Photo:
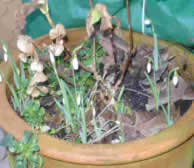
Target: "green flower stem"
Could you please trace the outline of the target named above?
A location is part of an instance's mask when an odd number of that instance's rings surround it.
[[[178,70],[178,68],[173,68],[168,74],[168,107],[167,105],[168,113],[168,119],[171,120],[171,112],[170,107],[171,101],[170,88],[170,77],[172,73]]]

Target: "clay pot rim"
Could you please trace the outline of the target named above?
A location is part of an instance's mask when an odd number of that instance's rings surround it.
[[[40,150],[40,154],[58,160],[82,164],[101,165],[126,164],[125,163],[135,162],[149,159],[170,151],[184,143],[192,137],[194,132],[194,102],[187,113],[182,117],[172,126],[166,129],[155,135],[138,140],[127,143],[121,144],[76,144],[61,140],[55,138],[45,134],[39,134],[38,138],[39,142]],[[1,107],[0,114],[0,127],[4,129],[5,131],[14,135],[16,139],[20,140],[23,135],[24,130],[31,130],[31,127],[24,122],[12,109],[7,99],[6,90],[6,85],[4,80],[0,85],[0,93],[1,97],[0,106]],[[8,79],[11,73],[10,64],[0,63],[0,69],[4,71],[5,79]],[[75,33],[84,33],[84,28],[76,28],[74,29],[69,29],[68,33],[70,36]],[[47,35],[35,40],[40,43],[49,37]],[[179,47],[184,48],[176,44],[175,48]]]

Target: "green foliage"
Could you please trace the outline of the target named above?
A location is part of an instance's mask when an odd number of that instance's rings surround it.
[[[40,103],[37,101],[29,100],[24,104],[24,108],[22,112],[21,110],[21,116],[29,125],[34,126],[40,126],[43,122],[45,111],[46,110],[42,107],[40,107]]]
[[[14,139],[13,135],[9,134],[6,135],[2,141],[0,145],[2,145],[8,148],[9,152],[13,153],[16,157],[15,164],[15,168],[42,168],[43,164],[43,160],[41,156],[38,153],[40,149],[37,143],[38,143],[38,138],[37,134],[33,134],[32,132],[28,131],[24,131],[24,136],[23,136],[21,141],[19,142],[15,140]]]

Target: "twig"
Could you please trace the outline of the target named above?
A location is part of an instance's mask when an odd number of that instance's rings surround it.
[[[91,10],[92,8],[93,10],[93,4],[92,0],[89,0]]]
[[[80,67],[84,70],[91,73],[94,73],[93,70],[87,67],[83,64],[80,62],[79,63]]]
[[[128,17],[128,24],[129,38],[129,44],[131,49],[133,49],[133,41],[131,28],[130,15],[129,2],[129,0],[126,0],[126,5]]]
[[[128,23],[129,39],[129,46],[130,50],[128,51],[126,56],[127,58],[126,60],[125,58],[124,65],[124,69],[119,79],[115,84],[114,88],[115,88],[116,91],[123,80],[126,73],[128,69],[130,62],[131,54],[132,56],[135,52],[135,50],[133,48],[133,44],[132,33],[131,29],[130,16],[129,1],[130,0],[126,0],[126,5],[128,17]]]
[[[150,98],[152,96],[149,96],[149,95],[142,92],[140,92],[136,90],[128,88],[124,90],[132,92],[134,92],[141,95],[145,96]]]

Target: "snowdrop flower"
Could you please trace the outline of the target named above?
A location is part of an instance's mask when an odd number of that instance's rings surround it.
[[[34,47],[32,38],[26,35],[20,35],[18,38],[17,42],[17,46],[19,50],[26,54],[30,55],[34,55],[33,54],[35,50],[35,47]]]
[[[177,71],[175,71],[173,77],[172,81],[173,79],[173,85],[176,86],[177,86],[178,82],[178,75]]]
[[[7,62],[8,60],[8,53],[6,52],[4,52],[4,61]]]
[[[41,133],[45,133],[49,131],[50,129],[50,127],[46,125],[42,125],[44,126],[40,126],[40,129]]]
[[[0,75],[0,84],[3,80],[3,78],[1,74]]]
[[[150,19],[146,19],[144,22],[144,24],[148,26],[152,24],[152,23]]]
[[[32,62],[30,67],[32,71],[37,72],[42,72],[43,70],[43,66],[40,62],[36,61],[34,61]]]
[[[151,72],[152,68],[152,66],[150,62],[147,63],[147,68],[146,66],[148,74]]]
[[[52,64],[55,64],[55,56],[54,55],[55,45],[53,44],[49,46],[49,57]]]
[[[79,93],[77,96],[77,100],[76,98],[77,102],[78,107],[79,106],[81,102],[81,97]]]
[[[79,64],[78,60],[76,56],[74,56],[72,60],[72,65],[74,69],[74,70],[78,70],[79,68]]]
[[[93,106],[92,112],[94,118],[96,115],[96,111],[94,107]]]
[[[120,121],[116,120],[115,123],[118,125],[120,125]]]
[[[110,142],[113,144],[117,144],[120,143],[120,140],[118,139],[114,139]]]

